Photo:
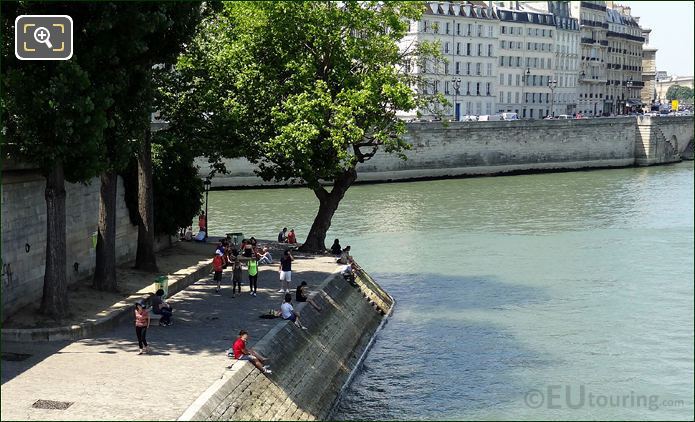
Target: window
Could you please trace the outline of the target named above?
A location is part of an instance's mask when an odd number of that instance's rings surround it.
[[[511,103],[511,92],[507,92],[507,103]]]
[[[434,33],[437,34],[439,33],[439,24],[436,22],[432,24],[432,28]]]
[[[471,74],[471,64],[472,63],[468,62],[466,64],[466,74],[469,75]]]
[[[471,95],[471,82],[467,82],[466,89],[467,87],[466,91],[466,95]]]
[[[502,67],[504,66],[504,62],[505,56],[500,56],[500,66]]]
[[[470,56],[471,54],[471,43],[467,43],[466,48],[466,55]]]
[[[449,53],[449,42],[445,42],[444,47],[444,53],[447,54]]]
[[[481,75],[481,63],[476,63],[476,75]]]
[[[445,32],[446,34],[450,34],[450,23],[448,22],[446,22],[445,27]]]
[[[477,44],[477,56],[482,56],[482,44],[478,43],[480,44]]]
[[[486,83],[486,94],[487,96],[491,96],[492,95],[491,92],[491,83],[487,82],[489,83]]]
[[[519,92],[516,92],[515,95],[515,103],[519,103]]]
[[[458,42],[456,44],[456,54],[459,55],[461,54],[461,44],[462,43]]]
[[[505,76],[502,72],[500,75],[500,85],[504,85],[505,78],[503,77]]]
[[[506,34],[506,26],[501,26],[501,34]]]
[[[477,36],[479,37],[483,36],[483,34],[482,25],[477,25]]]
[[[445,85],[444,90],[446,95],[449,95],[450,91],[449,93],[449,86],[450,82],[449,81],[445,81]]]
[[[439,92],[439,82],[440,81],[436,80],[434,82],[434,92],[435,94]]]
[[[473,32],[473,26],[472,24],[468,24],[467,27],[467,34],[465,35],[470,36],[471,36]]]
[[[499,102],[502,103],[504,102],[504,92],[500,91],[499,96]]]
[[[480,88],[480,83],[478,83],[480,82],[476,83],[476,95],[480,96],[481,95]]]
[[[493,55],[492,50],[492,46],[493,48],[492,44],[488,44],[487,54],[488,56],[492,56]]]
[[[481,102],[477,102],[476,105],[476,110],[478,115],[482,114],[482,104]]]
[[[460,74],[460,62],[457,61],[455,64],[455,72],[457,75]]]
[[[487,104],[486,102],[486,112],[488,115],[492,113],[492,105],[489,101]]]
[[[447,75],[449,74],[449,63],[445,62],[444,65],[444,74]]]
[[[456,31],[457,35],[461,35],[461,24],[459,23],[457,23],[456,27]]]
[[[494,31],[492,25],[488,25],[487,28],[487,36],[491,38],[494,36]]]
[[[424,21],[423,22],[423,32],[428,32],[428,21],[426,20]]]
[[[488,76],[492,76],[492,63],[487,63],[487,71],[486,75]]]

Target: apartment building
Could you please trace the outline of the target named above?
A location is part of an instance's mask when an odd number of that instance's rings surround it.
[[[428,2],[422,20],[411,23],[411,30],[401,43],[406,47],[422,41],[439,42],[444,59],[443,63],[417,63],[412,66],[410,71],[420,74],[426,81],[419,89],[426,94],[442,93],[451,106],[439,111],[450,120],[459,120],[466,115],[480,115],[495,113],[497,66],[497,40],[499,29],[499,22],[495,10],[487,6],[484,2],[468,3],[440,2]],[[419,110],[423,118],[432,118],[434,110]]]
[[[603,110],[614,114],[625,114],[629,112],[642,109],[641,90],[644,85],[642,80],[643,38],[642,31],[636,19],[631,16],[631,8],[612,2],[607,2],[607,17],[608,29],[607,33],[608,49],[607,73],[608,77],[606,88],[607,99],[611,106]]]
[[[644,43],[642,49],[642,81],[644,85],[641,90],[640,96],[644,107],[647,109],[657,101],[656,88],[656,57],[657,49],[650,46],[649,43],[649,37],[652,29],[644,28],[642,30],[642,36],[644,39]]]

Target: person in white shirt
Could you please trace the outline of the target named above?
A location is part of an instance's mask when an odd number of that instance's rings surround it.
[[[292,297],[288,292],[285,296],[284,302],[281,306],[281,317],[286,320],[289,320],[295,323],[295,325],[305,330],[308,329],[302,325],[299,318],[299,315],[295,312],[291,303]]]

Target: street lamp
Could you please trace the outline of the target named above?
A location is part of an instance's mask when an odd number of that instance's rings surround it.
[[[555,89],[557,85],[557,81],[554,79],[548,81],[548,87],[550,88],[551,92],[551,99],[550,116],[554,118],[554,89]]]
[[[203,183],[206,196],[205,197],[205,240],[207,240],[208,235],[209,231],[208,229],[209,225],[208,206],[208,195],[210,190],[211,184],[210,176],[208,175]]]
[[[460,119],[460,108],[458,107],[457,100],[457,96],[458,96],[461,83],[461,78],[455,78],[452,80],[452,84],[454,89],[454,117],[455,121],[459,121]]]
[[[630,77],[626,84],[627,88],[627,93],[628,91],[626,102],[626,109],[627,107],[627,102],[631,96],[631,89],[633,85],[633,79],[634,78]]]
[[[523,110],[522,117],[526,117],[527,102],[527,98],[525,95],[525,89],[523,89],[527,86],[529,77],[530,77],[530,68],[527,67],[527,68],[526,72],[522,74],[522,98],[524,106]]]

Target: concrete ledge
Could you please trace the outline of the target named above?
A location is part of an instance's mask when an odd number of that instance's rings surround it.
[[[374,336],[393,307],[393,299],[365,273],[356,278],[357,288],[349,284],[336,272],[329,275],[310,296],[322,309],[321,313],[307,303],[296,304],[295,309],[301,316],[302,323],[308,330],[301,330],[288,321],[280,321],[252,347],[270,360],[274,374],[267,376],[255,369],[250,362],[237,361],[181,414],[178,420],[311,420],[326,418],[373,341]]]
[[[132,296],[113,305],[111,311],[105,316],[74,325],[49,328],[23,329],[1,329],[1,342],[39,342],[69,340],[76,340],[100,334],[113,329],[126,320],[131,319],[135,300],[149,300],[150,294],[142,291],[152,289],[147,287],[138,292],[135,298]],[[211,270],[211,263],[204,263],[183,270],[191,270],[186,274],[172,274],[167,276],[169,281],[169,296],[182,290],[209,274]]]

